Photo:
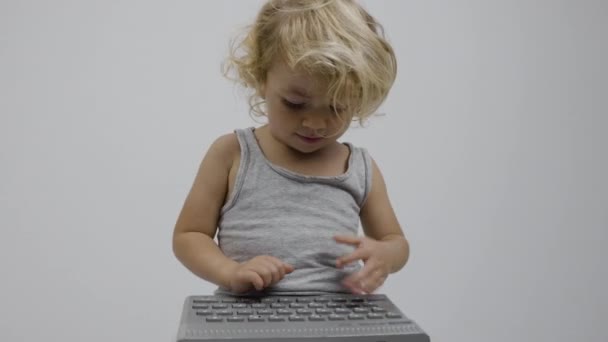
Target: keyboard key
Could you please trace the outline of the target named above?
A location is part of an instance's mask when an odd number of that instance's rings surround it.
[[[293,316],[289,316],[289,320],[292,321],[305,321],[306,319],[306,317],[305,316],[291,315]]]
[[[328,319],[333,321],[338,320],[345,320],[347,316],[335,314],[332,314],[328,316]]]
[[[291,303],[289,306],[289,307],[294,308],[305,308],[306,306],[306,304],[302,303]]]
[[[314,300],[312,298],[304,297],[299,297],[298,299],[297,297],[297,302],[304,303],[308,303]]]
[[[385,313],[387,310],[383,308],[379,307],[374,307],[373,309],[372,307],[372,312],[379,313]]]
[[[210,316],[212,317],[207,317],[206,320],[208,322],[223,322],[223,318],[222,317],[214,316]]]
[[[313,315],[308,316],[309,321],[325,321],[325,317],[313,314]]]
[[[251,309],[240,309],[238,310],[237,311],[237,315],[251,315],[253,314],[253,310]]]
[[[206,309],[210,306],[206,305],[193,305],[192,308],[194,310]]]
[[[238,298],[237,303],[250,304],[259,302],[259,300],[252,298]]]
[[[285,321],[285,317],[274,315],[270,315],[272,316],[268,316],[268,320],[272,322],[274,322]]]
[[[398,313],[394,312],[390,312],[386,314],[386,317],[389,318],[393,319],[396,318],[402,318],[402,315]]]
[[[368,318],[373,319],[380,319],[384,318],[384,315],[376,313],[369,313],[367,316]]]
[[[209,316],[213,314],[213,311],[209,309],[204,310],[196,311],[196,315],[199,316]]]
[[[364,315],[360,314],[356,314],[352,313],[354,314],[350,314],[347,316],[349,320],[362,320],[366,317]]]
[[[321,309],[316,309],[315,313],[322,315],[328,315],[333,313],[333,311],[329,309],[323,308],[319,308]]]
[[[335,311],[336,314],[350,314],[351,312],[351,310],[343,308],[336,308]]]
[[[367,301],[371,302],[384,301],[386,300],[381,296],[369,296],[368,298],[367,296]]]
[[[276,313],[278,314],[276,315],[282,315],[280,316],[286,315],[290,315],[294,312],[292,310],[286,309],[278,309]]]
[[[262,316],[256,315],[252,315],[248,317],[248,321],[251,322],[265,322],[265,318]]]
[[[297,314],[302,315],[309,315],[313,314],[313,311],[308,309],[297,309],[296,312]]]
[[[232,317],[228,317],[227,320],[229,322],[241,322],[245,321],[245,317],[234,316]]]
[[[200,304],[204,304],[215,303],[219,302],[219,300],[215,298],[201,298],[199,299],[193,299],[193,303]]]
[[[275,312],[271,309],[260,309],[262,310],[257,310],[257,314],[260,315],[270,315],[274,313]]]

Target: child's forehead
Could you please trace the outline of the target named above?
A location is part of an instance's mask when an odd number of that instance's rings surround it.
[[[284,92],[288,92],[305,97],[311,97],[323,93],[324,84],[320,79],[320,78],[300,70],[294,69],[291,68],[284,63],[278,62],[271,67],[268,74],[268,81],[272,87]]]

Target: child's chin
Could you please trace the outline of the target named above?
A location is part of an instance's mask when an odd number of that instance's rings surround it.
[[[292,144],[292,148],[296,150],[301,153],[306,154],[314,153],[320,149],[320,147],[310,146],[305,146],[307,145],[302,146],[298,145],[299,146],[293,146]]]

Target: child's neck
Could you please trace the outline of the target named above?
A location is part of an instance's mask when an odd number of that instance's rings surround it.
[[[277,140],[271,135],[267,126],[263,126],[254,130],[258,145],[267,160],[274,164],[282,167],[302,174],[332,176],[341,174],[346,171],[350,152],[348,147],[340,143],[336,142],[317,151],[309,153],[304,153],[293,148]]]

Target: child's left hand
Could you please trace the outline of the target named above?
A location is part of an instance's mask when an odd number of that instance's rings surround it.
[[[334,240],[339,243],[349,244],[357,247],[354,252],[348,255],[338,258],[336,262],[336,267],[340,268],[349,263],[359,260],[363,260],[364,266],[360,271],[347,277],[343,280],[343,284],[350,289],[353,293],[362,294],[372,293],[384,283],[390,272],[391,267],[389,263],[391,259],[387,254],[387,248],[383,245],[387,242],[372,239],[367,237],[345,236],[334,236]]]

